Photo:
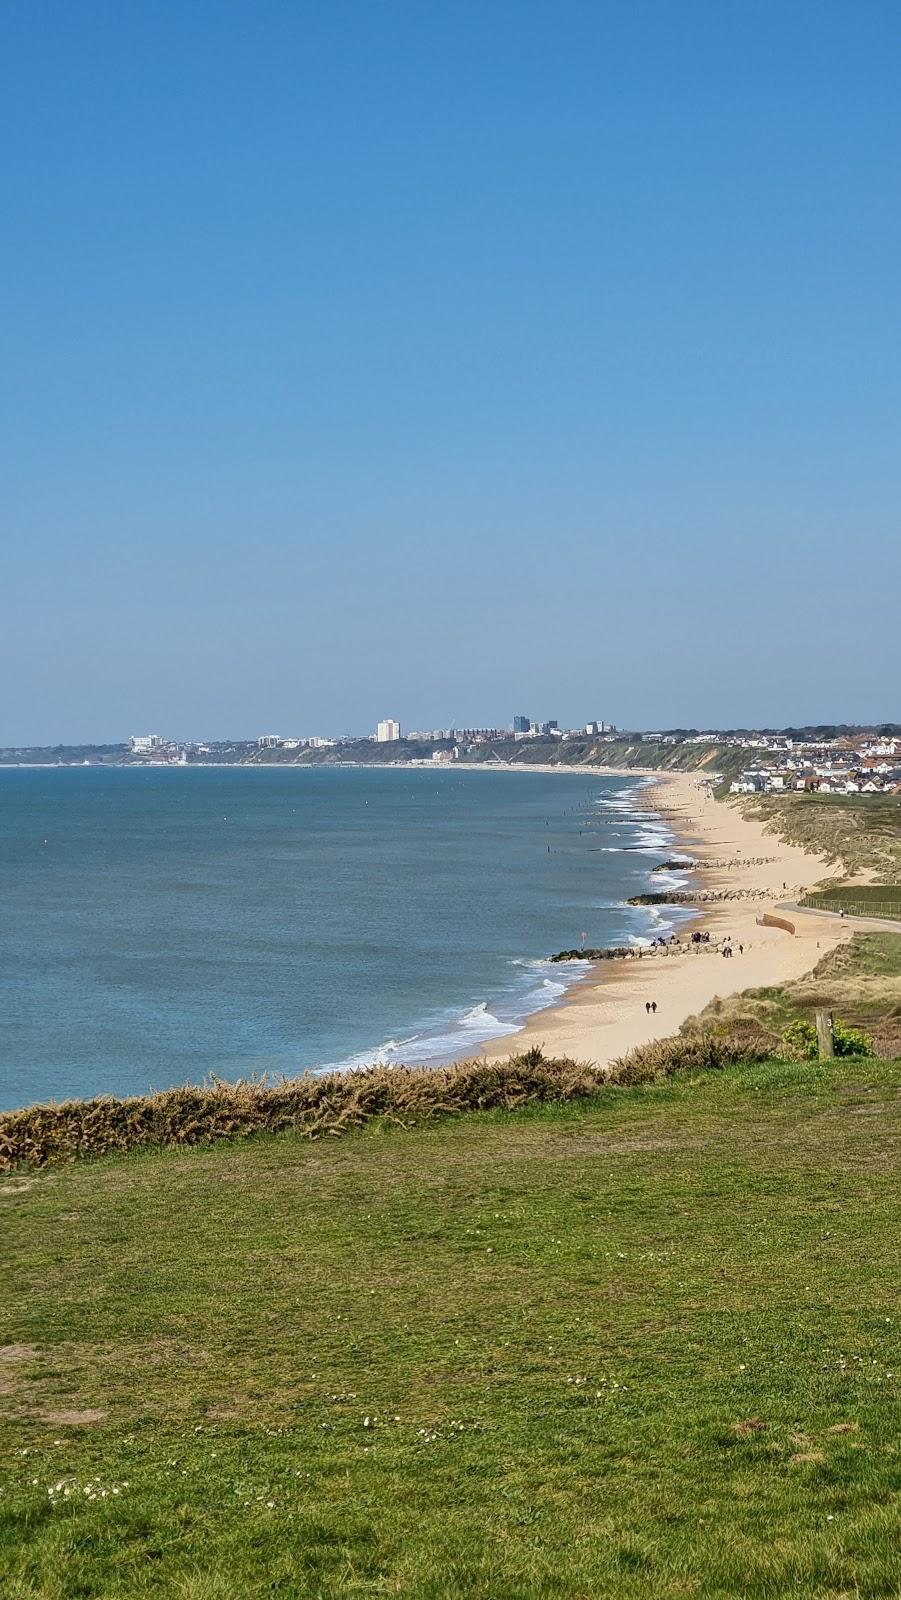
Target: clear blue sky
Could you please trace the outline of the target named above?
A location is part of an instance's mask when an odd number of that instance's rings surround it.
[[[367,730],[385,714],[414,726],[538,716],[605,716],[638,727],[901,717],[901,114],[901,10],[895,0],[653,0],[327,0],[6,0],[0,13],[2,571],[0,575],[0,743],[119,737],[147,729],[198,736]]]

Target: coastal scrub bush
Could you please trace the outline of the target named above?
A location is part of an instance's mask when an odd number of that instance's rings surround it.
[[[806,1019],[797,1019],[786,1027],[782,1036],[783,1048],[781,1053],[789,1060],[800,1061],[816,1060],[818,1056],[818,1043],[815,1025]],[[866,1057],[874,1055],[874,1041],[869,1035],[836,1019],[833,1024],[833,1034],[834,1052],[837,1057]]]
[[[840,1056],[872,1056],[874,1050],[871,1035],[865,1034],[861,1027],[848,1027],[847,1022],[833,1022],[832,1027],[832,1037],[835,1041],[835,1055]]]
[[[818,1045],[815,1025],[805,1019],[797,1018],[784,1029],[782,1036],[782,1055],[789,1060],[798,1061],[815,1060],[818,1055]]]
[[[613,1062],[607,1075],[608,1082],[625,1085],[658,1081],[682,1072],[719,1070],[737,1063],[772,1059],[773,1043],[764,1033],[753,1035],[746,1029],[734,1034],[725,1034],[709,1032],[669,1037],[639,1046]]]
[[[310,1075],[268,1083],[262,1080],[224,1081],[214,1078],[202,1086],[185,1085],[152,1096],[121,1099],[109,1097],[34,1106],[0,1116],[0,1171],[9,1171],[20,1165],[43,1166],[147,1146],[189,1146],[226,1138],[244,1138],[260,1132],[300,1131],[310,1138],[338,1134],[378,1117],[402,1125],[438,1115],[497,1108],[510,1110],[531,1102],[564,1101],[596,1093],[602,1078],[592,1067],[565,1059],[548,1059],[535,1049],[506,1061],[474,1060],[435,1070],[380,1066],[353,1072]]]
[[[862,1030],[851,1027],[837,1019],[833,1025],[833,1036],[836,1055],[844,1057],[851,1056],[874,1056],[874,1040]]]

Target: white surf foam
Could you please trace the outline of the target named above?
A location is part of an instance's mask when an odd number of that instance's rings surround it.
[[[389,1038],[373,1048],[359,1051],[342,1060],[318,1066],[317,1072],[353,1070],[375,1065],[438,1065],[464,1058],[483,1044],[518,1031],[530,1015],[556,1002],[588,967],[589,963],[578,960],[567,963],[565,972],[543,958],[511,958],[510,966],[521,971],[522,981],[513,985],[510,991],[492,1000],[481,1000],[461,1011],[457,1010],[436,1018],[419,1032],[400,1038]]]

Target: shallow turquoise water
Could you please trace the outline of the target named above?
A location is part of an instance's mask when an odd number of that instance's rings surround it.
[[[635,780],[588,775],[357,769],[88,769],[0,771],[0,1106],[100,1092],[137,1092],[215,1073],[286,1072],[358,1059],[448,1060],[507,1030],[560,993],[561,971],[541,959],[563,945],[618,943],[657,929],[650,914],[621,904],[641,888],[668,835],[654,819],[628,816],[626,795],[637,789]]]

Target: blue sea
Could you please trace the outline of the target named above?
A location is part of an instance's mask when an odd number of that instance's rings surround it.
[[[0,769],[0,1107],[103,1093],[140,1093],[215,1074],[231,1078],[373,1062],[445,1063],[517,1028],[529,1014],[557,1000],[582,969],[548,965],[546,956],[563,947],[628,943],[664,933],[680,915],[627,907],[624,900],[648,886],[650,867],[668,851],[669,829],[644,808],[641,780],[584,773],[336,768]]]

